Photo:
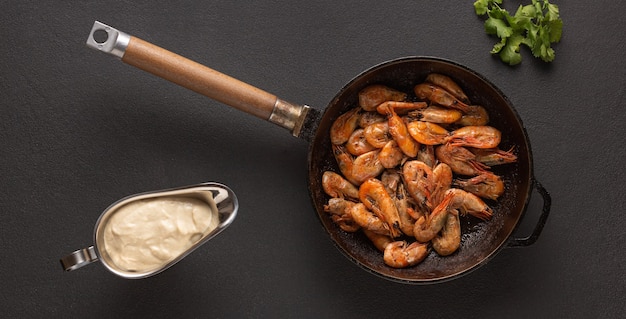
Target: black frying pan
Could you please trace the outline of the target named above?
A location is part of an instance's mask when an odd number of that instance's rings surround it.
[[[405,283],[432,283],[452,279],[469,272],[486,263],[503,247],[527,246],[535,242],[541,232],[549,214],[551,199],[548,193],[533,176],[532,154],[527,134],[519,116],[503,93],[481,75],[457,63],[440,58],[426,57],[410,57],[397,59],[377,65],[359,75],[341,89],[323,113],[313,108],[284,101],[266,92],[98,22],[93,27],[87,42],[88,46],[120,57],[122,61],[241,110],[286,128],[294,135],[307,140],[310,144],[308,159],[308,183],[312,201],[321,222],[338,248],[349,258],[366,270],[389,279]],[[434,251],[421,263],[414,267],[398,269],[385,266],[382,255],[361,232],[347,233],[335,225],[323,208],[328,199],[321,185],[322,173],[327,170],[339,171],[332,152],[329,134],[330,126],[338,116],[357,105],[358,92],[370,84],[383,84],[404,92],[412,92],[415,85],[423,81],[429,73],[440,73],[451,77],[460,85],[473,103],[484,106],[490,114],[490,124],[502,132],[501,148],[506,149],[514,145],[518,158],[516,163],[493,168],[495,174],[501,175],[505,183],[505,191],[497,202],[489,202],[495,213],[489,222],[476,222],[470,218],[463,220],[461,248],[452,255],[441,258]],[[532,234],[526,238],[511,238],[524,215],[534,187],[543,197],[543,210]]]

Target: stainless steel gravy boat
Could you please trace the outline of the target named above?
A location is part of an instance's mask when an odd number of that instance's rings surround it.
[[[75,251],[59,260],[65,271],[72,271],[99,260],[111,272],[121,277],[129,279],[139,279],[155,275],[171,267],[200,246],[220,233],[234,221],[238,210],[238,200],[233,191],[225,185],[213,182],[208,182],[194,185],[162,190],[141,193],[125,197],[110,205],[100,216],[95,224],[93,241],[94,245]],[[218,221],[217,225],[203,233],[199,239],[183,252],[174,258],[166,262],[161,266],[143,271],[130,271],[117,266],[104,247],[104,228],[111,217],[115,215],[120,209],[128,204],[144,200],[157,199],[168,199],[166,198],[189,199],[202,201],[210,207]]]

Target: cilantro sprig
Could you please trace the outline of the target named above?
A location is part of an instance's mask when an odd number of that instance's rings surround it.
[[[476,0],[473,5],[478,16],[488,15],[484,25],[486,33],[500,38],[500,42],[496,43],[491,51],[492,54],[498,54],[502,61],[511,65],[515,65],[521,63],[520,45],[527,45],[534,56],[550,63],[555,57],[555,52],[551,45],[560,41],[562,32],[563,22],[559,16],[559,9],[557,5],[551,3],[547,0],[534,0],[528,5],[520,5],[515,14],[511,16],[508,11],[500,7],[502,0]]]

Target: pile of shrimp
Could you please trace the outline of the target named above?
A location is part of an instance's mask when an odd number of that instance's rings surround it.
[[[330,136],[333,150],[340,172],[325,171],[321,180],[325,193],[330,197],[324,209],[341,229],[347,232],[362,231],[383,254],[384,263],[391,267],[402,268],[417,265],[434,249],[441,256],[451,255],[459,249],[461,241],[461,218],[477,218],[483,221],[490,220],[494,212],[483,200],[496,201],[504,191],[504,184],[501,178],[490,170],[491,166],[515,162],[517,158],[512,149],[506,151],[499,149],[502,132],[488,125],[489,115],[482,106],[472,104],[461,88],[450,77],[432,72],[424,81],[414,87],[414,96],[383,85],[371,85],[360,91],[358,105],[338,117],[331,126]]]

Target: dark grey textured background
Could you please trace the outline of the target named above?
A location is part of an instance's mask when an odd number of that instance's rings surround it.
[[[625,1],[558,1],[565,24],[562,42],[554,46],[558,58],[550,65],[534,59],[524,47],[522,64],[512,69],[488,54],[496,40],[486,35],[470,1],[322,1],[309,3],[289,1],[64,1],[0,1],[0,211],[1,277],[0,312],[5,317],[201,317],[205,318],[280,317],[316,318],[325,317],[483,317],[488,318],[621,317],[626,309],[624,263],[626,221],[624,191],[626,50],[622,23]],[[84,44],[94,20],[99,20],[292,101],[323,109],[345,82],[376,63],[408,55],[438,56],[457,61],[488,77],[511,99],[525,124],[533,148],[535,175],[551,193],[553,201],[550,217],[537,244],[523,249],[504,249],[484,267],[454,281],[428,286],[402,285],[373,276],[354,265],[335,248],[318,221],[307,192],[307,144],[278,127],[205,98],[126,65],[109,56],[87,49]],[[143,280],[126,280],[115,277],[98,264],[64,274],[57,259],[91,243],[93,226],[101,211],[117,199],[135,193],[214,180],[229,185],[240,197],[240,212],[233,226],[162,275]],[[519,235],[530,232],[542,203],[535,193]],[[513,9],[519,2],[506,0]]]

